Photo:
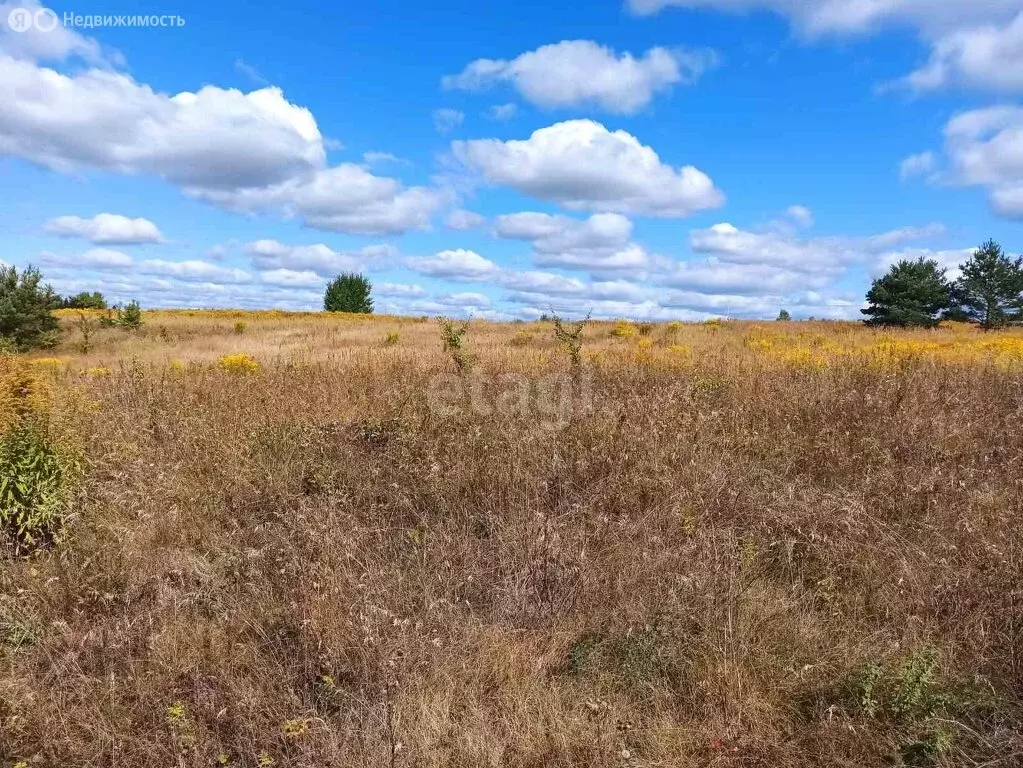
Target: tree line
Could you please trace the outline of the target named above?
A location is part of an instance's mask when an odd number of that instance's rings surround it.
[[[976,250],[960,268],[961,276],[952,282],[946,276],[947,271],[933,259],[900,260],[883,276],[874,280],[866,296],[868,307],[860,311],[868,318],[864,321],[868,326],[933,328],[943,320],[972,322],[987,330],[998,328],[1023,321],[1023,256],[1013,258],[1004,253],[1000,245],[993,240],[989,240]]]

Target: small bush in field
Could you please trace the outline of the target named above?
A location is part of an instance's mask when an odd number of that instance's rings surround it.
[[[140,306],[137,301],[132,301],[122,308],[118,309],[116,323],[120,327],[130,330],[138,330],[143,324],[143,318]]]
[[[641,336],[649,336],[652,332],[655,326],[651,323],[641,323],[638,327],[638,331]]]
[[[468,330],[470,323],[466,321],[457,326],[452,320],[441,318],[440,323],[441,332],[444,348],[451,356],[457,371],[460,374],[468,372],[472,367],[474,361],[472,356],[463,347],[462,339]]]
[[[222,370],[231,373],[241,374],[252,373],[258,371],[260,367],[258,361],[249,355],[242,353],[235,353],[222,356],[218,360],[217,366]]]
[[[246,330],[246,323],[243,321],[237,321],[234,325],[234,333],[238,335],[244,334]]]
[[[582,332],[589,319],[589,314],[580,321],[570,324],[565,324],[557,314],[553,314],[554,333],[558,342],[562,344],[568,353],[573,371],[578,371],[581,365],[581,354]]]
[[[55,539],[65,524],[83,473],[84,461],[80,450],[69,442],[58,438],[49,424],[49,396],[47,388],[29,369],[16,368],[3,378],[2,406],[7,416],[6,427],[0,436],[0,535],[4,536],[17,554],[26,553]]]
[[[384,342],[384,346],[388,347],[397,345],[400,340],[400,336],[399,332],[395,331],[391,331],[387,333]]]
[[[638,329],[631,323],[625,320],[617,320],[609,335],[614,338],[619,338],[626,339],[634,337],[638,334]]]

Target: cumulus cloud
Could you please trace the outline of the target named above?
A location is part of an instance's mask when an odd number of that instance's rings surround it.
[[[644,15],[656,13],[671,6],[685,8],[705,8],[731,12],[746,12],[758,10],[770,10],[787,17],[803,32],[809,34],[840,33],[860,33],[878,28],[886,24],[909,24],[928,31],[948,30],[964,24],[988,22],[994,20],[1010,18],[1020,9],[1017,0],[880,0],[627,0],[627,4],[634,12]]]
[[[594,106],[616,113],[634,113],[646,106],[656,94],[676,84],[693,82],[718,61],[714,52],[709,50],[692,51],[654,47],[638,58],[629,53],[618,54],[611,49],[588,40],[567,40],[524,53],[511,60],[479,59],[470,63],[460,74],[443,77],[442,84],[446,89],[480,90],[501,82],[510,83],[529,103],[548,108]]]
[[[49,234],[67,238],[81,238],[96,244],[116,244],[121,245],[151,243],[159,243],[163,241],[163,237],[158,228],[154,223],[144,218],[129,218],[118,214],[101,213],[89,219],[73,216],[62,216],[51,219],[45,224],[44,231]]]
[[[992,207],[997,214],[1009,218],[1023,218],[1023,107],[1011,106],[996,106],[962,113],[952,118],[945,128],[945,153],[949,169],[937,179],[942,182],[959,186],[981,186],[987,190]]]
[[[301,217],[311,227],[362,234],[396,233],[428,227],[430,218],[448,199],[441,191],[420,187],[407,188],[396,179],[376,176],[356,163],[327,167],[324,140],[310,111],[289,102],[279,88],[267,87],[247,93],[210,86],[168,97],[120,73],[96,68],[68,76],[26,60],[0,55],[0,90],[9,96],[0,101],[0,151],[63,173],[93,169],[129,175],[154,175],[180,187],[186,194],[233,210]]]
[[[397,253],[393,247],[385,245],[367,246],[353,252],[339,252],[322,243],[310,245],[288,245],[272,239],[263,239],[247,243],[244,249],[254,267],[260,270],[307,272],[323,277],[331,277],[343,271],[356,271],[383,266]]]
[[[431,257],[413,257],[408,260],[408,265],[414,270],[430,276],[447,278],[466,281],[481,281],[487,279],[497,272],[498,268],[495,263],[471,250],[460,249],[442,251]]]
[[[8,22],[14,10],[21,10],[32,15],[54,13],[45,9],[35,0],[8,0],[0,4],[0,55],[31,61],[64,61],[74,56],[94,65],[103,65],[122,62],[120,54],[116,52],[104,52],[95,40],[84,36],[60,23],[55,24],[51,30],[43,31],[34,25],[23,31],[15,32],[9,28]],[[42,22],[49,23],[43,15]]]
[[[119,251],[103,248],[89,250],[83,253],[74,255],[58,254],[51,251],[44,251],[41,255],[42,263],[68,267],[87,267],[98,270],[121,269],[131,269],[134,265],[134,261],[130,256]]]
[[[902,82],[913,90],[921,91],[937,89],[947,86],[958,86],[999,91],[1023,91],[1023,11],[1008,25],[990,24],[954,31],[939,37],[933,44],[929,60],[925,65],[906,76]]]
[[[694,252],[713,255],[721,260],[733,264],[777,266],[801,272],[819,272],[823,270],[840,270],[851,264],[864,263],[872,255],[908,242],[935,237],[944,232],[944,226],[934,224],[923,227],[906,227],[866,237],[827,237],[801,238],[778,232],[756,232],[742,230],[729,223],[720,223],[707,229],[693,230],[690,234],[690,244]]]
[[[936,261],[940,267],[946,269],[946,277],[952,281],[961,276],[960,266],[972,256],[975,248],[967,248],[944,250],[937,250],[913,248],[908,248],[896,251],[890,251],[880,254],[870,266],[871,277],[878,277],[887,272],[890,267],[900,261],[906,260],[914,261],[920,258]]]
[[[701,210],[718,207],[724,203],[724,195],[705,173],[692,166],[674,168],[662,162],[653,149],[640,143],[633,135],[621,130],[611,132],[601,124],[588,120],[571,120],[537,130],[526,140],[503,141],[494,139],[452,142],[454,156],[467,167],[478,172],[490,183],[508,186],[535,198],[557,202],[569,209],[639,214],[669,218],[684,217]]]
[[[867,34],[887,27],[909,27],[915,29],[932,48],[927,64],[899,80],[897,84],[917,90],[927,90],[952,85],[1010,91],[1023,90],[1023,17],[1018,0],[626,0],[629,7],[638,14],[652,14],[670,6],[686,8],[706,8],[729,12],[772,11],[788,18],[803,36]]]
[[[585,269],[596,272],[623,270],[638,272],[648,265],[649,259],[643,248],[629,241],[632,231],[632,223],[624,215],[609,213],[595,214],[584,220],[533,212],[523,212],[496,217],[494,228],[495,234],[502,238],[529,241],[533,246],[533,262],[541,266],[552,266],[573,269]]]

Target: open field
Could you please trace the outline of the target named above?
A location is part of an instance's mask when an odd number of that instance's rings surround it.
[[[1023,331],[984,334],[962,325],[931,332],[878,332],[840,323],[588,324],[582,336],[582,368],[573,372],[548,323],[472,324],[462,340],[473,370],[459,378],[432,319],[227,312],[149,312],[142,330],[98,329],[85,351],[71,311],[62,345],[31,361],[0,358],[3,426],[28,406],[45,413],[56,436],[84,452],[89,467],[64,534],[47,548],[0,563],[0,754],[5,766],[384,766],[638,768],[689,766],[1015,766],[1023,758]]]

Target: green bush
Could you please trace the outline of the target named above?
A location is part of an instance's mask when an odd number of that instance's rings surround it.
[[[19,421],[0,437],[0,527],[17,555],[49,543],[59,534],[71,506],[82,471],[82,460],[78,453],[52,439],[44,425],[30,418]]]
[[[140,328],[143,324],[142,312],[138,301],[132,301],[122,308],[118,309],[116,324],[124,329],[134,330]]]
[[[0,341],[5,340],[6,346],[20,352],[36,348],[53,346],[59,339],[59,323],[50,311],[59,301],[50,286],[41,284],[42,276],[38,270],[30,266],[19,274],[16,267],[0,267]]]

